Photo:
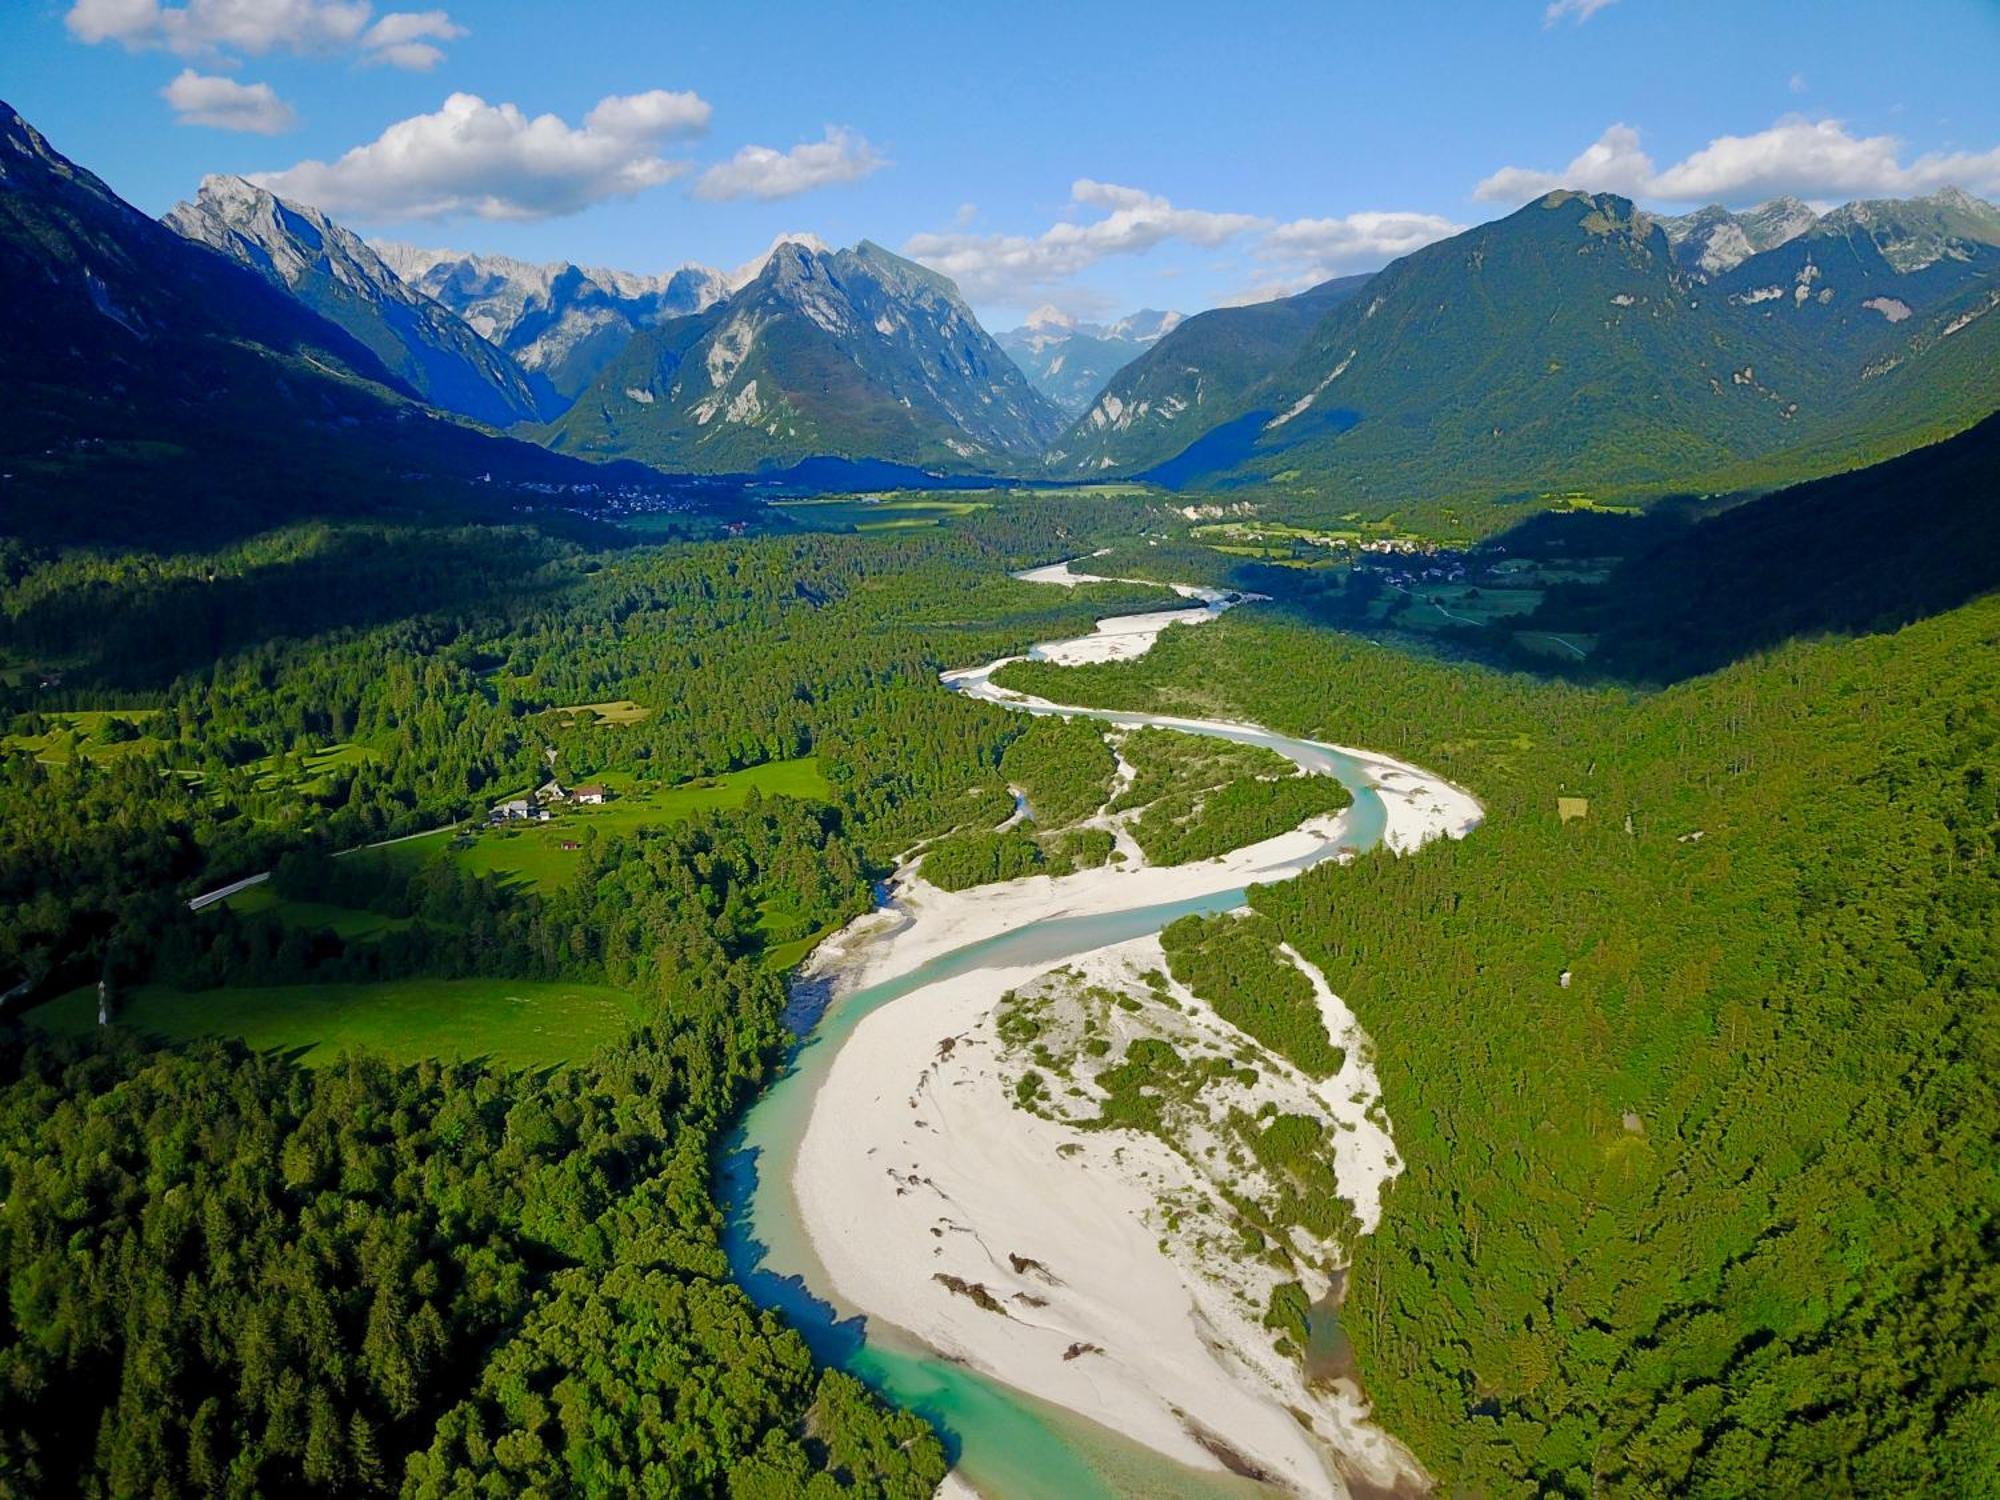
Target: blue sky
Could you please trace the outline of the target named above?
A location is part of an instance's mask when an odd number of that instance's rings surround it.
[[[1004,328],[1044,301],[1088,317],[1152,306],[1193,310],[1375,266],[1455,227],[1498,215],[1556,181],[1623,191],[1668,211],[1716,198],[1741,205],[1787,190],[1821,202],[1925,192],[1946,181],[2000,199],[2000,5],[1988,0],[1789,4],[1695,0],[1405,0],[1391,4],[791,4],[742,6],[470,0],[415,12],[357,0],[8,0],[0,9],[0,96],[139,207],[161,213],[212,171],[258,173],[364,231],[429,244],[654,272],[691,260],[730,268],[785,231],[810,230],[837,244],[868,237],[956,274],[988,324]]]

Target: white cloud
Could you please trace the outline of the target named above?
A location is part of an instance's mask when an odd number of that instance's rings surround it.
[[[444,54],[435,42],[453,40],[466,35],[465,29],[452,22],[448,14],[440,9],[422,12],[404,12],[385,15],[364,33],[360,42],[366,60],[413,71],[427,71],[441,61]]]
[[[364,60],[420,70],[433,66],[443,55],[435,43],[465,34],[443,11],[388,13],[369,26],[374,7],[366,0],[188,0],[182,5],[167,5],[158,0],[74,0],[64,19],[71,34],[88,44],[116,41],[129,50],[166,50],[188,58],[234,52],[257,55],[280,50],[300,54],[335,52],[357,46]]]
[[[1929,153],[1904,165],[1897,159],[1901,143],[1893,136],[1853,137],[1835,120],[1812,122],[1795,118],[1751,136],[1723,136],[1661,174],[1653,187],[1659,196],[1674,199],[1739,198],[1789,192],[1804,196],[1855,196],[1917,193],[1955,184],[1986,192],[2000,186],[2000,148],[1982,153]]]
[[[369,144],[353,148],[334,162],[304,161],[282,172],[258,174],[251,180],[281,195],[366,221],[472,216],[500,220],[532,220],[573,213],[604,199],[627,196],[683,175],[688,164],[662,158],[657,152],[669,139],[697,134],[709,123],[710,106],[696,94],[658,91],[602,99],[576,128],[551,113],[530,118],[514,104],[490,104],[473,94],[453,93],[437,112],[396,122]]]
[[[1072,203],[1104,211],[1103,216],[1086,223],[1060,221],[1037,235],[975,234],[963,230],[913,235],[905,245],[906,254],[953,278],[970,299],[1020,305],[1039,300],[1042,293],[1109,256],[1141,253],[1170,240],[1212,247],[1269,222],[1254,215],[1176,208],[1167,199],[1143,190],[1079,178],[1072,186]]]
[[[1343,274],[1372,269],[1461,231],[1465,227],[1439,215],[1412,212],[1364,211],[1342,217],[1302,219],[1276,225],[1263,236],[1255,255],[1270,268],[1245,297],[1248,301],[1296,292]]]
[[[1370,270],[1463,228],[1442,216],[1412,212],[1364,211],[1345,216],[1276,222],[1265,216],[1181,208],[1147,190],[1081,178],[1071,185],[1072,204],[1102,213],[1088,222],[1064,220],[1035,235],[969,233],[962,222],[951,232],[918,234],[905,242],[904,253],[953,278],[974,303],[1026,306],[1048,299],[1079,315],[1097,294],[1067,284],[1071,279],[1109,257],[1139,254],[1170,243],[1215,250],[1247,236],[1260,272],[1238,300],[1253,301],[1289,294],[1347,272]],[[1229,275],[1238,268],[1233,260],[1210,268]],[[1161,276],[1178,275],[1179,266],[1160,268]]]
[[[784,152],[760,145],[745,145],[733,157],[706,170],[693,188],[696,197],[719,201],[748,197],[769,201],[795,196],[818,188],[860,180],[888,163],[862,136],[843,127],[828,126],[821,141],[801,143]]]
[[[1614,124],[1595,142],[1558,173],[1508,166],[1479,182],[1473,196],[1482,201],[1519,202],[1562,187],[1621,193],[1636,196],[1644,195],[1654,172],[1654,162],[1640,149],[1638,132],[1628,125]]]
[[[712,106],[697,94],[656,89],[634,95],[604,97],[584,116],[584,130],[609,138],[631,140],[661,139],[698,135],[706,131],[712,116]]]
[[[1552,27],[1567,19],[1579,26],[1616,1],[1614,0],[1551,0],[1544,13],[1544,26]]]
[[[1811,199],[1914,195],[1954,184],[1982,194],[2000,191],[2000,148],[1982,152],[1933,152],[1902,161],[1902,143],[1894,136],[1855,137],[1838,121],[1790,117],[1751,135],[1718,137],[1681,161],[1660,171],[1640,148],[1637,130],[1617,124],[1560,173],[1508,166],[1479,183],[1474,196],[1483,200],[1519,201],[1558,187],[1617,192],[1631,197],[1676,202],[1748,203],[1787,193]]]
[[[267,83],[243,84],[227,77],[203,75],[187,67],[159,92],[175,111],[178,123],[206,126],[226,130],[271,135],[283,133],[297,125],[296,113]]]

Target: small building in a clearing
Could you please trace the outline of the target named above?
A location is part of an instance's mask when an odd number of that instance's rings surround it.
[[[494,821],[504,821],[512,819],[523,819],[530,816],[533,808],[529,798],[514,798],[496,805],[491,809],[491,816]]]
[[[584,805],[596,805],[604,803],[606,799],[606,790],[601,786],[592,785],[576,787],[570,795],[574,802]]]

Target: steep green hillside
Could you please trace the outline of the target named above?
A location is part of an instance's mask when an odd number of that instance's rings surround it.
[[[1064,477],[1094,477],[1104,471],[1132,472],[1169,459],[1218,422],[1240,413],[1250,392],[1291,359],[1326,312],[1354,296],[1369,278],[1360,276],[1335,279],[1296,296],[1241,307],[1215,309],[1187,319],[1115,375],[1088,410],[1055,443],[1046,457],[1050,471]]]
[[[1203,327],[1234,329],[1248,312],[1273,322],[1305,312],[1282,304],[1193,320],[1125,372],[1051,454],[1056,472],[1131,472],[1181,490],[1265,486],[1325,514],[1377,517],[1414,505],[1448,503],[1498,521],[1496,507],[1576,490],[1595,497],[1780,483],[1872,461],[1960,430],[2000,405],[2000,323],[1987,316],[2000,298],[2000,256],[1973,200],[1947,195],[1902,205],[1855,205],[1807,226],[1746,221],[1771,248],[1691,270],[1663,226],[1619,197],[1556,192],[1507,217],[1405,256],[1313,320],[1311,329],[1247,362],[1233,339],[1222,356],[1195,357]]]
[[[1665,680],[1707,671],[1794,637],[1895,628],[2000,587],[2000,415],[1956,437],[1884,464],[1794,487],[1678,528],[1666,521],[1667,538],[1634,550],[1601,585],[1559,591],[1519,627],[1597,636],[1591,667],[1643,680]]]
[[[1232,475],[1263,473],[1295,486],[1330,486],[1367,509],[1428,495],[1530,496],[1553,490],[1634,491],[1713,487],[1760,472],[1794,478],[1885,454],[1978,419],[2000,403],[2000,363],[1984,309],[2000,279],[2000,252],[1895,279],[1912,312],[1894,320],[1863,303],[1880,296],[1887,265],[1856,254],[1846,239],[1807,234],[1744,262],[1712,287],[1684,280],[1658,227],[1621,199],[1557,193],[1507,218],[1410,256],[1380,275],[1364,303],[1338,311],[1322,324],[1296,363],[1258,398],[1271,415]],[[1782,276],[1782,296],[1755,299],[1731,288],[1761,287]]]

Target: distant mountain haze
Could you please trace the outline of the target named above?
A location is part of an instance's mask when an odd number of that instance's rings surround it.
[[[1168,460],[1218,423],[1238,415],[1249,392],[1292,359],[1322,317],[1366,285],[1367,275],[1336,279],[1292,297],[1205,312],[1176,323],[1111,378],[1047,455],[1050,472],[1071,477],[1090,477],[1109,471],[1128,471]]]
[[[393,242],[376,242],[374,248],[405,281],[462,317],[473,329],[511,356],[522,369],[545,380],[566,406],[639,329],[705,309],[729,294],[729,280],[720,272],[693,264],[654,277],[561,262],[534,264],[505,257],[423,249]]]
[[[995,336],[1036,388],[1073,420],[1083,412],[1117,372],[1184,320],[1181,313],[1146,309],[1107,325],[1077,320],[1050,305],[1033,312],[1022,326]]]

